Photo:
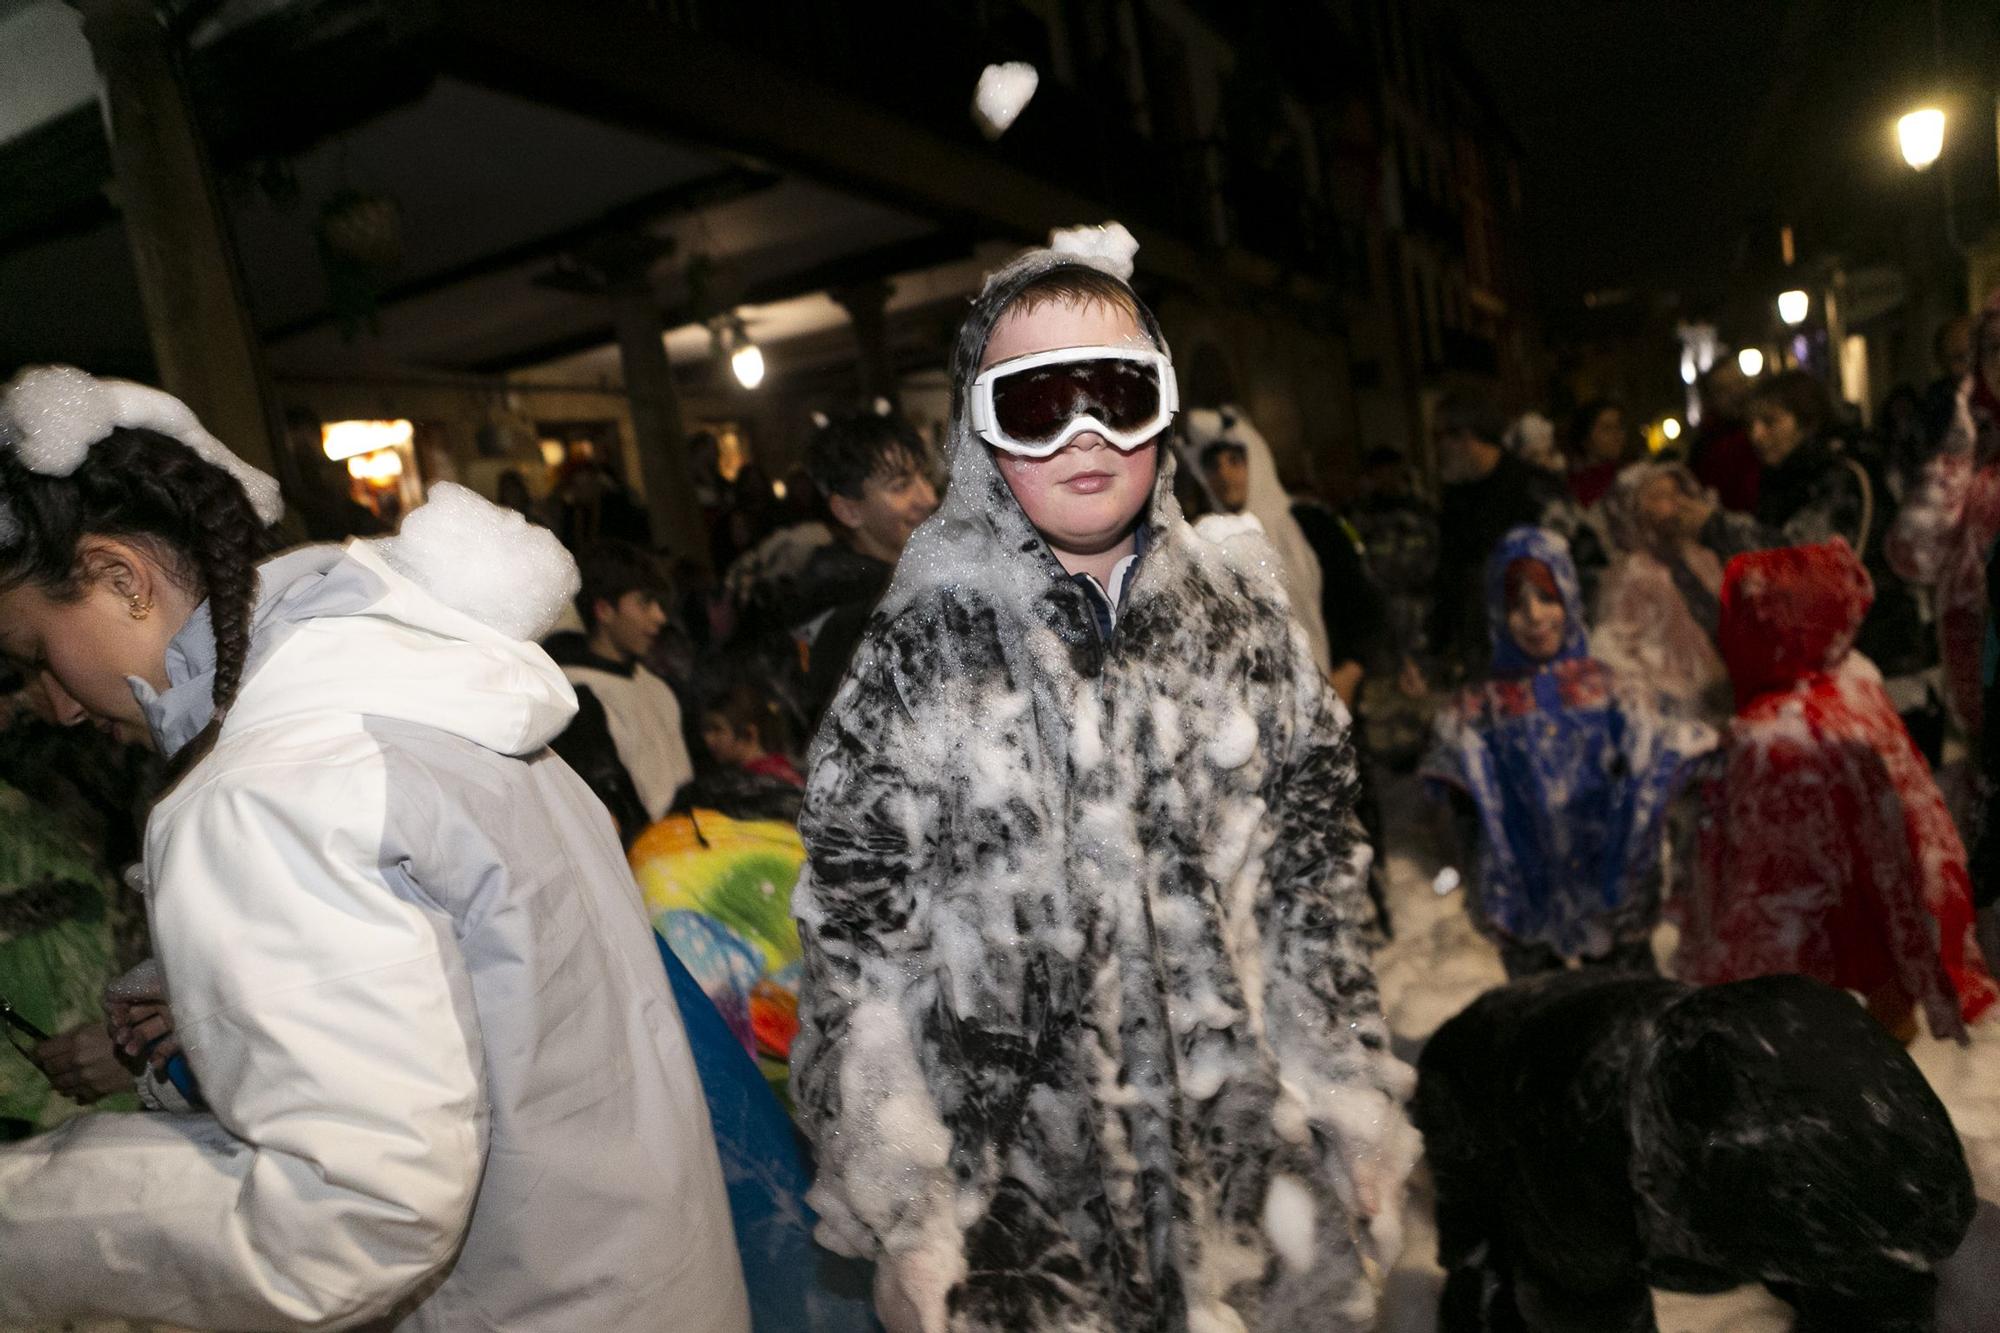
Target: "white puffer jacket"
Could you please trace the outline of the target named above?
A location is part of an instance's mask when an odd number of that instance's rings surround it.
[[[154,809],[145,836],[150,918],[182,1039],[212,1114],[97,1114],[0,1152],[0,1321],[116,1316],[210,1329],[335,1329],[383,1319],[417,1330],[681,1330],[738,1333],[749,1326],[745,1294],[704,1095],[612,822],[578,778],[545,748],[575,711],[572,690],[543,651],[449,607],[398,569],[397,548],[358,543],[298,550],[263,566],[247,676],[214,746]],[[174,640],[166,694],[139,693],[166,751],[181,747],[207,722],[214,647],[204,608]]]

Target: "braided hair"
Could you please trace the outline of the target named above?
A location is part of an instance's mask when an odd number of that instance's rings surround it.
[[[146,548],[178,584],[208,602],[217,652],[212,701],[218,722],[237,697],[248,652],[251,614],[256,590],[256,562],[267,550],[268,536],[239,480],[171,437],[148,429],[119,427],[91,446],[81,464],[68,476],[47,475],[29,470],[10,451],[0,450],[0,499],[11,522],[0,526],[0,591],[29,583],[59,602],[83,596],[86,584],[78,553],[86,536],[112,537]]]

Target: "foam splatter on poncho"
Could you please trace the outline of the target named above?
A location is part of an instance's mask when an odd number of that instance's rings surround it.
[[[1863,994],[1899,990],[1919,1005],[1937,1036],[1958,1035],[1996,999],[1995,986],[1974,940],[1970,888],[1962,842],[1925,762],[1911,741],[1872,664],[1850,649],[1873,595],[1869,575],[1844,540],[1819,545],[1746,554],[1732,560],[1724,576],[1721,646],[1738,694],[1724,777],[1707,795],[1697,892],[1682,908],[1681,976],[1703,984],[1778,973],[1801,973]]]
[[[1590,655],[1576,570],[1563,539],[1544,529],[1522,527],[1509,532],[1489,559],[1485,582],[1488,620],[1494,648],[1491,679],[1462,691],[1439,716],[1434,744],[1422,770],[1427,783],[1464,791],[1476,811],[1480,836],[1479,911],[1486,928],[1508,939],[1545,944],[1568,957],[1599,957],[1619,942],[1643,936],[1656,912],[1663,814],[1697,757],[1715,746],[1711,728],[1673,716]],[[1549,661],[1537,663],[1526,657],[1506,629],[1506,570],[1514,561],[1537,561],[1552,574],[1568,620],[1562,645]]]
[[[1393,1245],[1391,1217],[1357,1220],[1354,1184],[1394,1207],[1411,1137],[1399,1106],[1410,1072],[1391,1056],[1365,944],[1367,846],[1355,817],[1356,769],[1347,720],[1275,589],[1189,529],[1172,497],[1171,461],[1162,457],[1140,557],[1108,640],[972,432],[961,400],[951,421],[951,486],[942,508],[914,537],[814,744],[801,832],[811,857],[794,894],[805,965],[792,1095],[817,1152],[821,1240],[847,1254],[891,1256],[929,1329],[1142,1331],[1371,1328],[1375,1300],[1363,1254]],[[961,332],[953,369],[962,396],[998,315],[1032,277],[1069,260],[1038,250],[994,275]]]

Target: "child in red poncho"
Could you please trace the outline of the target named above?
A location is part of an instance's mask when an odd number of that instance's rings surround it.
[[[1940,794],[1868,660],[1850,649],[1874,594],[1869,576],[1844,540],[1826,544],[1745,554],[1730,562],[1723,581],[1720,646],[1736,689],[1737,711],[1728,736],[1726,775],[1709,789],[1697,892],[1680,907],[1683,929],[1679,969],[1685,979],[1708,984],[1777,973],[1800,973],[1863,994],[1876,1017],[1900,1037],[1913,1037],[1918,1006],[1936,1035],[1957,1037],[1996,1000],[1996,986],[1975,943],[1965,850]]]

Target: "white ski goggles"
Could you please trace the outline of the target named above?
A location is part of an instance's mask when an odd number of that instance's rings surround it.
[[[1171,361],[1163,351],[1147,348],[1089,346],[1050,350],[1003,361],[982,372],[973,382],[970,398],[971,425],[976,434],[993,446],[1015,456],[1049,458],[1082,432],[1095,432],[1121,451],[1132,452],[1153,440],[1168,426],[1178,407],[1178,389]]]

